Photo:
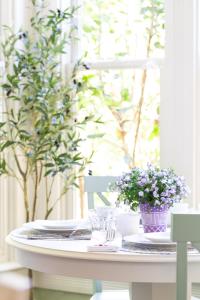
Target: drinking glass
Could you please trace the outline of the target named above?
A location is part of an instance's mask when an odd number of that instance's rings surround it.
[[[89,211],[89,219],[91,226],[92,234],[92,238],[93,240],[97,240],[99,243],[103,243],[106,241],[106,237],[108,230],[114,229],[115,231],[114,209],[115,208],[107,207],[97,207],[96,209],[90,210]]]

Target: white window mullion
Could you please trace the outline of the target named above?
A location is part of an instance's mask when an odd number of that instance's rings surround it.
[[[86,65],[87,65],[92,69],[98,70],[117,69],[141,69],[139,70],[145,69],[156,68],[160,68],[163,64],[164,59],[154,58],[148,58],[144,59],[134,59],[114,60],[106,60],[86,61]]]
[[[71,64],[72,64],[76,63],[79,58],[80,60],[81,54],[81,34],[82,30],[81,25],[82,27],[81,19],[82,11],[81,7],[82,1],[80,0],[71,0],[71,7],[77,8],[72,19],[72,27],[74,26],[75,29],[73,33],[72,38],[70,56],[70,60]]]

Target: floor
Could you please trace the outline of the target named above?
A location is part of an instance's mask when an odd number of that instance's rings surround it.
[[[35,289],[34,290],[34,300],[71,300],[89,300],[91,296],[91,295],[69,293],[67,292],[51,290],[45,289],[37,288]]]
[[[51,290],[39,288],[35,288],[34,291],[34,300],[75,300],[89,300],[91,297],[91,295],[79,294],[72,293],[61,291]],[[193,288],[192,289],[193,293],[192,294],[200,300],[200,284],[193,284]]]

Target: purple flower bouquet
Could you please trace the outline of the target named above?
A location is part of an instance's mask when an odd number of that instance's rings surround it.
[[[142,218],[143,226],[147,219],[149,223],[145,229],[144,227],[145,232],[154,231],[166,231],[166,221],[167,217],[163,216],[163,212],[166,216],[166,211],[175,203],[186,197],[189,193],[189,189],[185,182],[185,179],[181,176],[177,176],[172,169],[161,169],[148,164],[147,169],[142,169],[136,167],[119,177],[115,183],[114,189],[119,192],[119,199],[128,205],[132,209],[130,210],[136,211],[139,207],[142,214]],[[151,225],[152,219],[157,220],[158,223]],[[150,216],[153,212],[154,216]],[[158,224],[160,220],[162,224]]]

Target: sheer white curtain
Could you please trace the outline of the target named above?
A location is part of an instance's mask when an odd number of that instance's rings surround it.
[[[5,243],[5,238],[7,234],[10,230],[18,225],[22,221],[24,215],[22,202],[18,200],[21,196],[20,191],[14,181],[10,179],[4,177],[0,177],[0,261],[5,261],[9,259],[12,255],[9,250]],[[0,0],[0,37],[2,42],[3,34],[3,30],[2,26],[7,25],[12,27],[16,30],[26,23],[28,15],[27,9],[25,9],[27,6],[27,1]],[[1,63],[1,71],[3,74],[3,63]],[[0,55],[0,61],[3,59]],[[2,101],[1,102],[1,110],[2,108]],[[0,99],[2,100],[2,94]]]

